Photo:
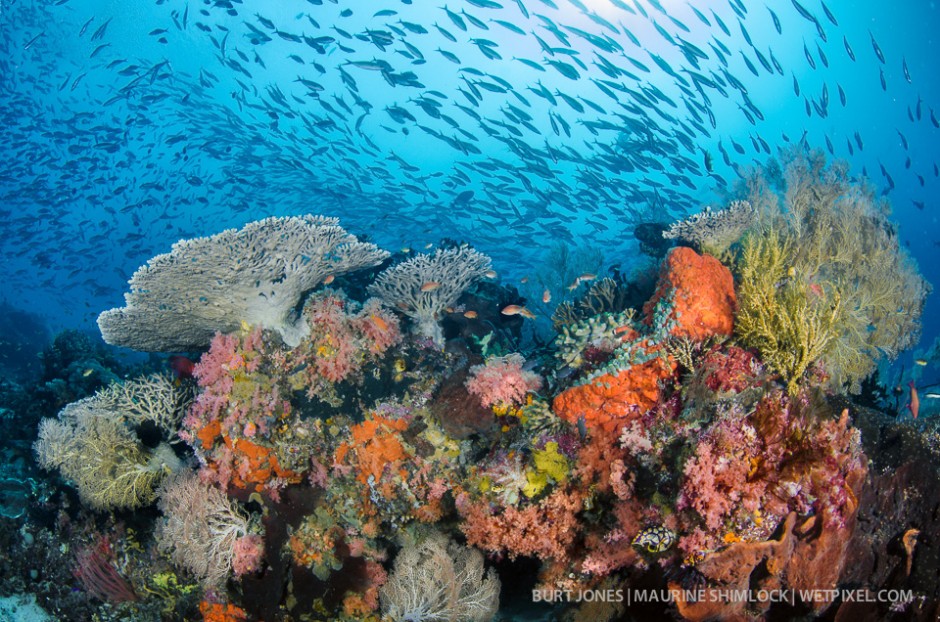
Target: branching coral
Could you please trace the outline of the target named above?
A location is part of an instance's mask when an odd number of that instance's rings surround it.
[[[790,153],[785,163],[783,184],[778,190],[772,187],[767,169],[758,170],[748,181],[747,195],[758,211],[760,223],[749,237],[739,268],[741,313],[736,333],[744,343],[758,348],[763,358],[787,377],[792,387],[809,364],[819,362],[833,387],[859,392],[861,380],[873,372],[879,359],[893,357],[916,342],[920,333],[920,317],[930,288],[900,244],[895,227],[887,220],[888,204],[877,199],[871,187],[851,180],[846,164],[838,162],[828,167],[821,153]],[[782,340],[773,338],[773,333],[783,331]]]
[[[446,308],[455,304],[462,293],[471,285],[484,277],[491,267],[491,261],[488,257],[467,246],[461,246],[456,248],[438,249],[434,255],[418,255],[383,271],[369,287],[369,293],[380,298],[386,303],[415,320],[418,334],[439,344],[444,340],[439,322]]]
[[[296,345],[307,330],[297,311],[303,296],[327,278],[381,263],[389,254],[372,244],[361,242],[339,226],[337,219],[319,216],[273,217],[247,224],[241,229],[231,229],[212,236],[177,242],[169,253],[156,256],[134,274],[130,281],[131,291],[125,295],[127,306],[103,312],[97,321],[106,342],[145,351],[184,351],[205,347],[216,332],[233,332],[244,322],[276,330],[289,345]]]
[[[97,399],[100,407],[118,413],[136,426],[146,422],[152,423],[167,435],[175,433],[186,411],[194,399],[194,388],[192,383],[178,383],[168,374],[155,374],[119,383],[113,383],[100,392]]]

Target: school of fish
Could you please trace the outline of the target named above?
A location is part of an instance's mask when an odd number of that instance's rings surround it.
[[[530,272],[556,244],[602,246],[611,252],[636,252],[633,228],[645,222],[672,222],[727,191],[741,170],[772,155],[780,145],[805,142],[851,160],[888,194],[900,183],[919,191],[904,208],[926,209],[940,173],[936,159],[914,156],[919,144],[936,139],[938,107],[919,92],[916,67],[901,51],[882,47],[874,31],[843,28],[835,0],[782,0],[667,3],[663,0],[296,0],[274,3],[251,0],[156,0],[135,11],[92,0],[0,0],[0,210],[5,298],[29,296],[91,318],[118,300],[133,269],[181,238],[209,234],[269,215],[321,213],[339,217],[346,228],[389,248],[423,247],[445,236],[471,242],[508,272]],[[879,94],[903,111],[874,135],[838,124],[844,108],[872,106]],[[896,154],[864,154],[866,140],[895,144]]]

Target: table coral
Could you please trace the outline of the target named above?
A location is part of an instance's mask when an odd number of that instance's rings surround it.
[[[109,343],[146,351],[184,351],[205,347],[217,331],[228,333],[236,330],[241,322],[264,326],[277,332],[291,345],[296,345],[306,333],[307,327],[294,312],[305,295],[329,277],[381,264],[390,254],[370,243],[362,242],[339,226],[338,219],[319,216],[273,217],[249,223],[241,229],[229,229],[212,236],[178,241],[169,253],[156,256],[136,271],[129,282],[131,289],[125,296],[126,306],[102,312],[97,320],[103,337]]]

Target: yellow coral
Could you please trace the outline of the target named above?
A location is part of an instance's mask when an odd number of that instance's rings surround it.
[[[533,454],[533,459],[536,471],[549,477],[555,482],[561,482],[566,478],[569,471],[570,466],[566,457],[559,453],[557,441],[547,442],[543,450],[536,450]]]
[[[764,233],[751,235],[745,241],[739,267],[741,285],[738,291],[738,313],[736,317],[735,331],[742,343],[759,351],[764,362],[784,377],[791,393],[795,393],[799,382],[808,368],[827,353],[837,335],[838,323],[841,318],[840,294],[818,284],[811,284],[797,269],[794,277],[789,276],[795,257],[796,240],[791,237],[782,237],[775,228]]]
[[[526,484],[522,491],[525,496],[532,499],[534,497],[544,490],[548,483],[548,479],[546,474],[529,469],[527,469],[525,474],[527,483]]]

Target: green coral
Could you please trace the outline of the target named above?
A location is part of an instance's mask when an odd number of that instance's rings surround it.
[[[877,198],[871,186],[851,179],[845,162],[828,166],[822,153],[789,153],[775,180],[776,164],[759,169],[748,181],[748,198],[758,211],[759,222],[746,240],[738,265],[739,277],[737,335],[742,344],[758,348],[764,360],[785,376],[792,390],[808,367],[817,363],[835,389],[846,386],[851,393],[859,392],[862,380],[876,370],[878,360],[893,357],[916,342],[920,334],[920,318],[930,287],[899,243],[896,227],[888,220],[890,209],[886,202]]]

